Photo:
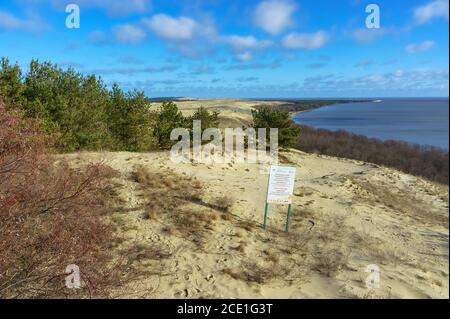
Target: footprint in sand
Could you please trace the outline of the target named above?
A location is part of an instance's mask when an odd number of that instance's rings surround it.
[[[160,235],[157,234],[153,232],[148,238],[147,236],[147,239],[153,242],[160,242],[161,240],[161,239]]]
[[[174,295],[175,298],[187,298],[189,295],[188,289],[183,289],[185,290],[175,292]]]
[[[210,274],[206,276],[205,279],[207,282],[213,283],[215,282],[215,278],[213,274]]]

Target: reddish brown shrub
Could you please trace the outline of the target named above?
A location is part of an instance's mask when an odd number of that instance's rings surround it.
[[[353,134],[345,131],[331,131],[323,129],[318,129],[302,125],[300,137],[297,142],[296,148],[306,152],[312,152],[326,155],[349,158],[368,162],[394,168],[410,174],[423,177],[444,184],[448,184],[449,180],[449,153],[447,151],[430,146],[422,146],[400,141],[381,141],[381,140]]]
[[[6,112],[4,105],[0,100],[0,297],[13,298],[25,298],[72,297],[99,296],[105,294],[107,289],[116,279],[114,275],[115,268],[111,266],[111,258],[106,248],[111,239],[111,230],[100,216],[104,208],[101,204],[102,189],[106,183],[104,171],[101,165],[92,165],[81,171],[75,171],[64,165],[53,163],[46,153],[46,141],[32,123],[25,122],[16,114]],[[80,268],[82,288],[74,290],[65,288],[66,267],[71,264],[76,264]]]

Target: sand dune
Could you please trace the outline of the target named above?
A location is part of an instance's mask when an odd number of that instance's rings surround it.
[[[356,161],[290,151],[281,153],[283,161],[297,167],[292,226],[289,233],[283,232],[286,213],[285,206],[271,206],[269,214],[269,227],[265,230],[261,228],[267,179],[257,164],[227,164],[215,165],[193,164],[173,164],[165,152],[144,154],[126,153],[83,153],[60,156],[75,166],[101,160],[121,173],[114,181],[122,201],[108,217],[118,225],[117,236],[123,238],[111,248],[118,253],[126,251],[133,254],[133,265],[148,271],[147,275],[133,281],[115,292],[116,297],[149,298],[449,298],[448,188],[394,170]],[[380,270],[380,288],[366,287],[366,266],[376,264]],[[136,176],[137,172],[145,176]]]
[[[220,128],[237,127],[248,126],[252,121],[251,111],[257,106],[270,106],[286,104],[288,102],[280,101],[249,100],[235,99],[189,99],[185,100],[177,100],[176,102],[177,106],[184,116],[191,116],[200,106],[210,111],[218,111],[219,113]],[[151,104],[151,109],[156,110],[160,107],[161,103],[155,103],[157,102]]]

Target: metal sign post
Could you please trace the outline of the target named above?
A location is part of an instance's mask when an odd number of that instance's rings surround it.
[[[268,209],[269,205],[266,201],[265,206],[264,221],[264,225],[263,227],[265,230],[267,223]]]
[[[264,230],[267,225],[269,203],[280,204],[288,204],[288,211],[285,228],[287,233],[289,229],[289,225],[292,213],[292,198],[295,180],[296,168],[289,166],[271,166],[270,168],[265,207],[264,218]]]
[[[289,227],[292,211],[292,206],[290,203],[288,207],[288,212],[286,222],[285,231],[287,232],[289,231]]]

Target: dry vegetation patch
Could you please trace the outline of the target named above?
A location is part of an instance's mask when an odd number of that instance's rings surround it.
[[[352,178],[351,181],[354,185],[357,185],[360,189],[364,190],[363,194],[368,194],[362,198],[374,205],[382,205],[398,214],[412,218],[421,223],[434,223],[448,228],[448,215],[439,214],[431,209],[429,203],[420,198],[415,194],[396,187],[395,186],[389,187],[385,185],[380,185],[377,181],[373,181],[366,179],[360,179]]]
[[[49,149],[51,143],[33,123],[22,119],[18,114],[12,111],[6,112],[0,100],[0,297],[17,298],[105,297],[109,295],[110,289],[121,285],[133,275],[129,272],[124,274],[124,258],[115,259],[109,248],[116,239],[113,221],[108,218],[110,210],[117,204],[117,187],[113,180],[119,176],[118,172],[102,163],[90,164],[83,167],[73,168],[64,163],[54,161]],[[65,285],[66,267],[73,264],[80,268],[81,289],[68,289]]]
[[[282,265],[274,263],[269,263],[264,265],[259,262],[255,262],[243,261],[238,269],[225,268],[221,271],[225,274],[236,280],[245,281],[243,282],[250,283],[265,284],[276,278],[279,279],[285,277],[292,272],[287,265]]]
[[[199,181],[194,178],[179,175],[170,171],[158,172],[149,171],[145,166],[137,166],[132,176],[135,181],[139,183],[145,202],[145,210],[144,217],[162,224],[162,232],[170,236],[176,236],[181,237],[193,243],[199,248],[203,246],[205,238],[214,228],[214,223],[217,219],[217,213],[213,209],[219,209],[222,211],[228,210],[231,204],[229,200],[220,201],[214,204],[204,202],[202,198],[203,192],[203,186]]]
[[[389,140],[385,141],[354,134],[342,130],[335,132],[324,129],[318,129],[307,126],[301,125],[301,133],[296,146],[299,150],[333,156],[353,159],[394,168],[413,175],[424,177],[430,180],[446,185],[449,183],[449,151],[435,147],[411,144],[406,142]]]
[[[266,284],[274,280],[282,280],[289,284],[293,282],[301,283],[306,280],[308,273],[315,272],[326,276],[333,277],[347,266],[350,250],[343,245],[334,245],[342,239],[348,230],[345,224],[345,219],[342,215],[335,216],[334,220],[325,222],[324,217],[309,211],[302,214],[304,222],[300,223],[288,233],[280,230],[269,228],[265,230],[250,221],[237,221],[235,225],[248,230],[247,241],[249,237],[258,242],[252,247],[262,247],[255,251],[256,255],[250,258],[258,260],[250,263],[247,258],[239,257],[239,266],[235,268],[225,267],[222,272],[234,279],[249,283]],[[245,241],[240,240],[238,246],[234,249],[244,253]],[[315,222],[307,222],[306,218]]]

